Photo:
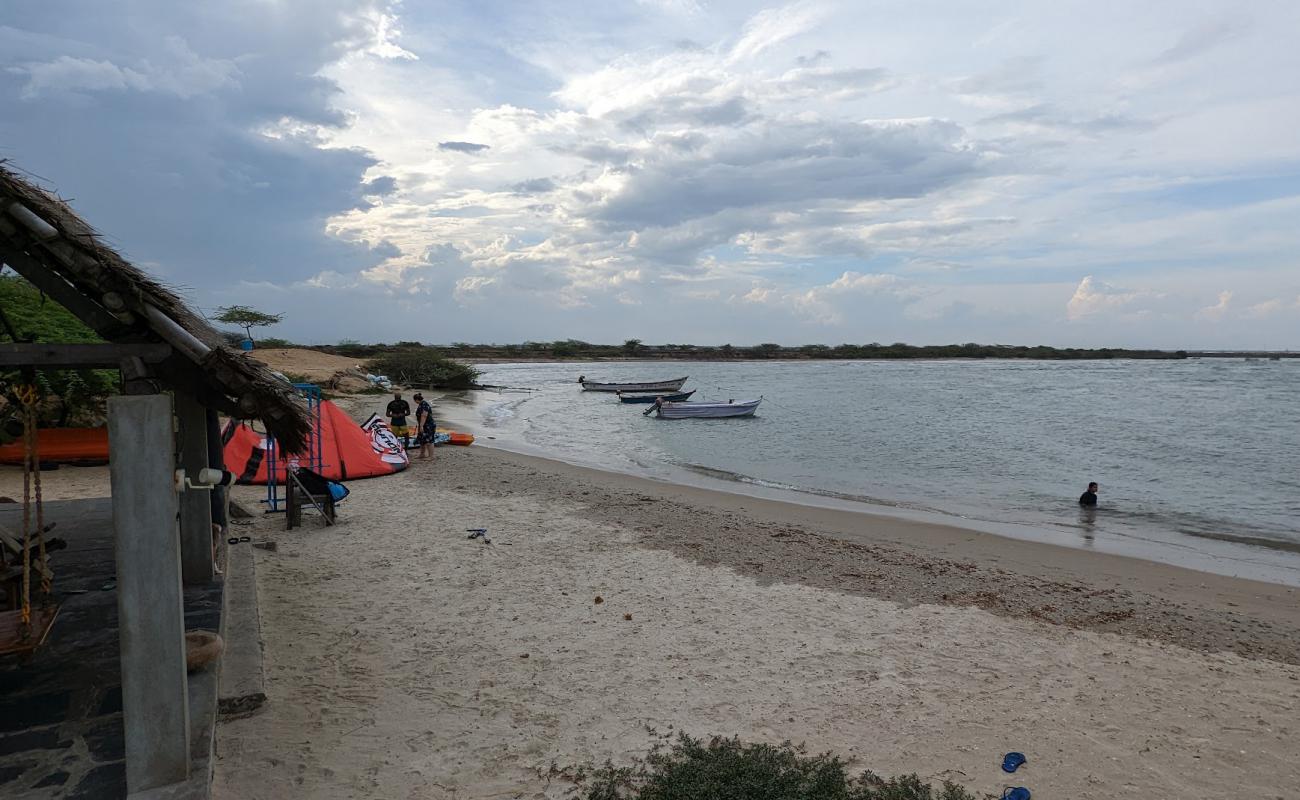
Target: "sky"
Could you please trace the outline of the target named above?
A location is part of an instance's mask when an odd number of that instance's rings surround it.
[[[0,155],[55,189],[123,253],[205,310],[240,303],[285,316],[269,333],[299,341],[515,342],[566,339],[696,344],[946,342],[1185,348],[1300,348],[1300,4],[1294,2],[845,0],[778,3],[678,0],[399,3],[393,0],[228,0],[224,2],[6,0],[0,15]]]

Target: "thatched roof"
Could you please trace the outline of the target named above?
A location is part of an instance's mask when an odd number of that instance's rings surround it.
[[[149,277],[110,247],[67,204],[0,160],[0,260],[68,309],[108,341],[125,343],[154,341],[171,345],[174,353],[156,377],[173,387],[196,394],[201,400],[239,418],[260,418],[288,450],[301,449],[311,429],[306,409],[289,384],[274,375],[267,366],[228,347],[218,332],[171,290]]]

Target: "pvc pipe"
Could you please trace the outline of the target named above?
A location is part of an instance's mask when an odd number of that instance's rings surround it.
[[[18,201],[14,201],[7,207],[8,213],[22,223],[40,242],[55,238],[59,235],[58,230]]]
[[[166,341],[196,362],[201,361],[212,349],[181,327],[178,323],[151,304],[144,302],[143,307],[145,315],[149,321]]]

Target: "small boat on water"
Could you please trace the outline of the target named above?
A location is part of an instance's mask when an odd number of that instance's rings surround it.
[[[665,381],[649,382],[615,383],[604,383],[587,381],[584,376],[580,376],[578,381],[584,391],[606,392],[665,393],[677,393],[689,378],[685,377]]]
[[[662,419],[749,417],[753,415],[761,402],[762,398],[754,400],[737,402],[733,400],[726,402],[657,402],[643,414],[648,415],[654,411]]]
[[[642,404],[653,403],[658,400],[669,401],[684,401],[690,398],[694,394],[696,390],[692,390],[687,392],[682,392],[670,394],[655,394],[657,393],[643,394],[639,393],[631,394],[620,391],[618,394],[620,401],[624,403],[638,403]]]

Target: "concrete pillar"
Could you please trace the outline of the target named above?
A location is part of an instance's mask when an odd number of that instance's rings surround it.
[[[192,489],[180,493],[180,530],[182,579],[187,584],[208,583],[213,579],[211,498],[207,490]],[[207,409],[190,395],[178,391],[174,395],[175,414],[178,422],[181,467],[192,481],[198,481],[200,471],[209,465]]]
[[[127,787],[133,793],[187,779],[189,763],[189,728],[179,541],[177,523],[179,499],[174,489],[174,445],[172,397],[161,394],[111,397],[108,401],[111,487],[116,559]]]

